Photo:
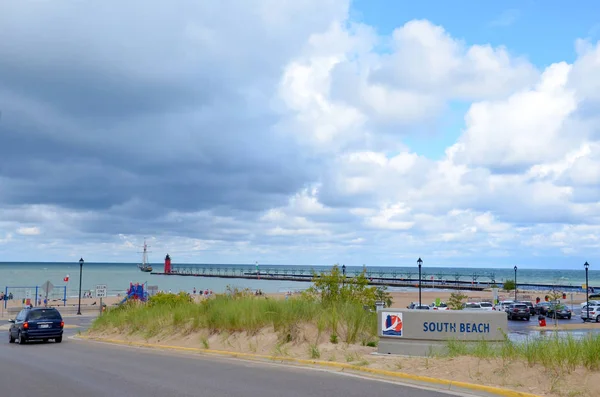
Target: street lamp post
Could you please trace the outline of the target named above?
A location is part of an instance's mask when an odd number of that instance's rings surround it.
[[[419,293],[419,306],[421,306],[421,282],[422,276],[421,277],[422,266],[423,260],[419,257],[417,261],[419,274],[419,281],[418,285]]]
[[[585,271],[586,277],[586,285],[585,283],[586,289],[586,308],[587,314],[586,321],[589,321],[589,288],[588,281],[589,283],[588,274],[589,265],[587,261],[584,264]]]
[[[515,302],[517,302],[517,267],[515,264],[514,269],[514,270],[515,276],[514,274],[515,294]]]
[[[79,291],[79,295],[78,310],[77,315],[81,315],[81,297],[82,279],[82,270],[84,262],[83,258],[82,257],[79,261],[80,269]]]

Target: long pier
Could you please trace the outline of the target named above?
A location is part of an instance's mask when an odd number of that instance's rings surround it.
[[[267,280],[294,281],[295,282],[313,282],[313,275],[277,275],[265,273],[258,275],[255,273],[233,275],[235,274],[215,274],[175,273],[177,272],[166,273],[152,272],[153,275],[174,276],[200,277],[238,279]],[[454,289],[476,291],[481,291],[488,287],[484,285],[477,284],[473,285],[462,281],[458,284],[442,282],[438,283],[424,280],[422,280],[422,288]],[[395,279],[374,277],[368,279],[368,285],[376,285],[402,287],[418,287],[418,280],[408,279]]]
[[[152,272],[153,275],[236,279],[271,280],[302,282],[312,282],[314,273],[319,274],[323,271],[327,273],[326,269],[301,268],[271,267],[266,266],[258,270],[254,267],[241,265],[231,266],[196,265],[174,265],[170,273],[158,272]],[[471,274],[457,273],[438,273],[434,274],[423,272],[421,276],[421,288],[447,289],[481,291],[495,286],[502,287],[502,282],[497,282],[493,272],[487,273],[475,271]],[[396,287],[417,287],[419,282],[417,271],[399,271],[393,268],[370,270],[364,269],[369,284]],[[518,283],[518,289],[547,290],[558,290],[566,292],[582,291],[580,286],[536,283]],[[363,268],[351,268],[345,273],[346,277],[354,277],[362,274]]]

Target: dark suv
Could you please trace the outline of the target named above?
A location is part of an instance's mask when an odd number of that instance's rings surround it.
[[[42,340],[45,342],[52,338],[57,343],[61,343],[63,334],[64,324],[63,320],[58,310],[51,308],[28,308],[20,311],[15,320],[9,320],[11,324],[9,331],[9,342],[13,344],[16,340],[20,344],[24,344],[29,340]]]
[[[519,304],[523,304],[527,306],[529,310],[530,316],[534,316],[536,314],[536,310],[532,302],[526,301],[520,301]]]
[[[508,319],[510,320],[519,319],[523,319],[529,321],[531,315],[528,306],[524,304],[520,303],[510,304],[506,310]]]

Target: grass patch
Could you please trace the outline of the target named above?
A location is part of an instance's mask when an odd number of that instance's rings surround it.
[[[210,348],[208,339],[206,337],[202,337],[201,340],[201,341],[203,348],[208,350]]]
[[[377,331],[376,314],[364,310],[361,304],[353,303],[338,303],[325,305],[318,301],[300,298],[283,300],[259,298],[252,296],[234,296],[222,295],[197,303],[176,295],[171,299],[162,295],[156,302],[151,300],[149,304],[129,303],[107,311],[104,315],[96,319],[91,327],[90,332],[115,331],[126,334],[142,336],[147,339],[161,335],[186,334],[194,332],[205,331],[209,334],[219,333],[223,335],[245,332],[249,335],[255,335],[262,329],[270,327],[279,334],[282,342],[287,343],[299,338],[299,330],[302,325],[309,324],[316,326],[320,335],[329,333],[331,343],[341,341],[350,344],[363,340],[371,341],[377,339]]]
[[[588,335],[580,339],[575,338],[571,335],[563,336],[554,335],[550,337],[531,338],[520,342],[513,342],[507,338],[498,345],[483,341],[469,342],[450,340],[446,342],[446,352],[441,355],[450,357],[465,356],[473,356],[482,359],[501,359],[505,361],[512,361],[517,360],[526,362],[529,366],[540,365],[556,374],[572,372],[580,366],[592,371],[598,371],[600,367],[600,335]]]
[[[315,344],[311,344],[309,347],[309,354],[310,358],[314,359],[318,359],[322,356],[321,355],[317,345]]]

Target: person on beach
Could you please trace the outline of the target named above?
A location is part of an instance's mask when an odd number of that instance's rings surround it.
[[[196,295],[197,291],[195,287],[193,289],[193,294]]]

